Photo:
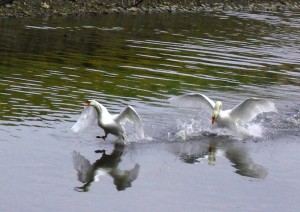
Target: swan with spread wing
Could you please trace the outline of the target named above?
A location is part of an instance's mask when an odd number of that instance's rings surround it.
[[[220,101],[215,102],[206,96],[202,94],[195,93],[191,93],[175,97],[170,98],[169,101],[173,104],[178,106],[189,107],[195,107],[193,108],[201,107],[204,105],[208,106],[212,111],[212,116],[211,118],[212,124],[217,123],[221,127],[226,127],[232,129],[236,129],[239,123],[243,124],[249,122],[255,118],[258,114],[266,112],[277,112],[276,108],[274,103],[268,100],[260,98],[256,98],[252,97],[245,100],[232,109],[222,111],[222,102]]]
[[[140,117],[133,107],[128,106],[119,114],[113,115],[108,112],[107,108],[95,100],[90,100],[84,103],[85,108],[82,112],[80,117],[71,129],[75,132],[81,131],[89,126],[97,124],[104,130],[105,136],[97,136],[97,138],[101,138],[105,140],[108,134],[112,134],[120,138],[124,141],[126,133],[125,129],[123,125],[128,121],[134,124],[136,134],[139,139],[144,139],[144,132],[142,124]]]

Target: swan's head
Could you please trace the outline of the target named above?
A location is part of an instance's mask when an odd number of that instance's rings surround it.
[[[103,112],[104,111],[108,110],[101,104],[97,101],[95,100],[89,100],[83,103],[85,104],[82,105],[86,106],[90,106],[94,107],[97,111],[100,116]]]
[[[98,110],[99,108],[99,111],[102,111],[103,106],[97,101],[95,100],[89,100],[83,103],[85,104],[82,105],[87,106],[92,106]]]
[[[213,110],[212,119],[212,123],[213,125],[216,121],[219,115],[220,111],[221,111],[222,103],[221,101],[216,101],[215,106]]]
[[[95,100],[89,100],[83,103],[85,104],[82,105],[87,106],[92,106],[96,107],[99,103]]]

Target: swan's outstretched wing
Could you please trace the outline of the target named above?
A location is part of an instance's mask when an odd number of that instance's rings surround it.
[[[202,108],[203,106],[207,106],[212,109],[215,107],[215,102],[206,96],[202,94],[192,93],[188,94],[185,94],[180,96],[172,97],[169,100],[171,104],[182,107]]]
[[[133,107],[129,106],[127,108],[123,110],[120,114],[114,116],[115,121],[118,122],[125,124],[128,121],[135,125],[135,131],[137,135],[140,139],[144,139],[144,132],[142,124],[140,117],[136,111],[135,111]]]
[[[257,98],[248,98],[234,108],[230,111],[230,116],[236,121],[246,122],[250,121],[254,118],[259,114],[265,112],[276,112],[275,104],[269,100]]]
[[[81,131],[89,126],[96,125],[98,120],[98,115],[96,110],[93,106],[89,106],[85,108],[84,108],[79,118],[76,123],[75,123],[71,129],[75,132],[77,133],[77,132]]]
[[[73,163],[74,167],[77,172],[78,180],[83,183],[85,183],[89,181],[92,176],[91,177],[92,167],[89,161],[83,156],[78,152],[74,151],[73,151],[72,155],[73,159]]]

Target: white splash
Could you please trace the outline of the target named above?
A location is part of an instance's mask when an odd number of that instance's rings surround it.
[[[234,137],[235,139],[242,140],[248,137],[262,138],[263,136],[263,127],[258,123],[250,123],[245,126],[238,126],[237,130],[233,130],[226,128],[221,128],[217,126],[205,123],[204,125],[201,121],[202,120],[196,121],[198,120],[192,120],[188,123],[184,122],[178,122],[177,129],[177,130],[174,134],[173,139],[185,141],[193,138],[207,135],[226,136]],[[170,132],[168,136],[170,139]]]

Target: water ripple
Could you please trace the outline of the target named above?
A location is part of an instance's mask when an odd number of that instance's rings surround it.
[[[117,22],[112,22],[110,17],[103,18],[104,22],[93,19],[81,19],[74,23],[64,19],[42,20],[25,20],[24,23],[4,24],[0,38],[0,92],[1,96],[0,113],[4,124],[26,124],[30,122],[35,126],[55,127],[56,122],[73,121],[82,108],[82,102],[88,99],[97,99],[112,111],[117,112],[126,105],[131,104],[139,108],[146,117],[145,123],[157,123],[166,125],[168,119],[160,109],[169,107],[166,99],[171,96],[191,92],[205,92],[217,99],[229,99],[229,104],[236,103],[245,96],[265,96],[278,100],[284,106],[282,99],[297,102],[299,97],[300,66],[299,13],[263,13],[257,14],[238,12],[227,12],[216,14],[212,14],[208,17],[198,14],[192,14],[188,17],[183,16],[175,21],[171,18],[165,23],[145,16],[141,26],[140,19],[129,17],[132,22],[124,22],[123,17]],[[152,110],[159,114],[156,121],[152,121]]]

